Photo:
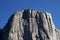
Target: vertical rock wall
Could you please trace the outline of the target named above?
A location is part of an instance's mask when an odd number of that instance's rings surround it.
[[[59,34],[56,33],[56,29],[53,23],[52,19],[51,14],[47,12],[43,12],[34,10],[27,9],[25,10],[20,10],[16,12],[12,15],[8,21],[8,22],[4,28],[3,31],[2,36],[2,40],[57,40],[56,34],[57,35]],[[59,40],[59,39],[58,38],[58,40]]]

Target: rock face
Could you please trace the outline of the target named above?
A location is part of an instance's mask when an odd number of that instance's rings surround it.
[[[24,9],[26,10],[20,10],[16,12],[9,18],[8,22],[1,33],[0,34],[1,34],[0,39],[3,40],[60,40],[59,38],[60,38],[59,34],[60,36],[60,30],[56,28],[55,27],[55,26],[52,20],[51,14],[47,12],[35,11],[37,10]]]

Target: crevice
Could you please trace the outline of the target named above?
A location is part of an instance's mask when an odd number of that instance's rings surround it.
[[[43,38],[41,34],[40,30],[43,30],[41,29],[42,27],[42,23],[41,16],[37,17],[39,16],[37,16],[38,12],[35,17],[36,18],[36,22],[38,26],[38,33],[39,37],[36,36],[36,39],[39,40],[37,39],[42,40],[43,40]],[[40,19],[39,20],[39,18],[40,18]]]
[[[39,12],[39,18],[36,14],[36,18],[35,16],[38,27],[38,31],[39,39],[42,40],[43,40],[43,38],[40,31],[42,30],[46,35],[47,39],[49,39],[49,37],[46,31],[43,26],[43,20],[41,15],[40,14]],[[42,15],[43,15],[43,14],[42,13]]]
[[[29,13],[30,15],[29,10],[25,10],[23,13],[23,18],[25,23],[24,28],[24,32],[23,39],[26,40],[32,40],[32,34],[30,32],[29,20]]]

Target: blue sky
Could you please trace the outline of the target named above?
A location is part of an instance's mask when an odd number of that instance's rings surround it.
[[[50,12],[53,18],[53,21],[56,27],[60,28],[60,0],[0,0],[0,28],[3,28],[7,22],[9,18],[16,10],[24,9],[28,8],[26,9],[30,9],[37,10]]]

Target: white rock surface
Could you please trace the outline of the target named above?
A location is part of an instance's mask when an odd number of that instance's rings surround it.
[[[25,10],[21,10],[16,12],[9,18],[8,22],[4,28],[2,33],[1,40],[60,40],[60,30],[56,28],[55,27],[55,26],[52,20],[51,14],[47,12],[42,12],[34,10],[27,9]]]

